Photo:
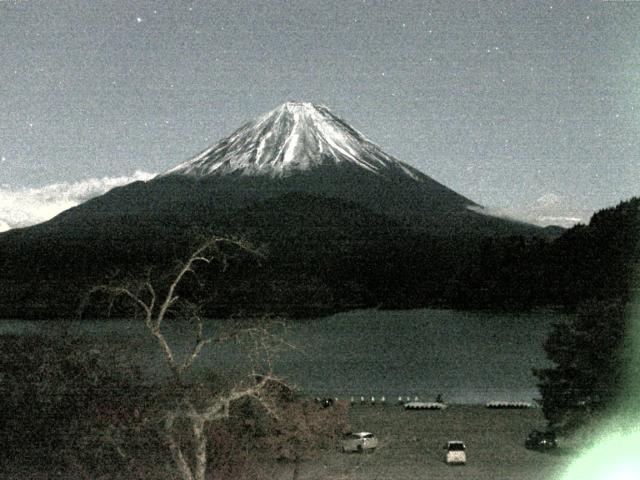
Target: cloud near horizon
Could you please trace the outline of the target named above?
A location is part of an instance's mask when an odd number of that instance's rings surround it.
[[[469,207],[469,209],[479,213],[491,216],[529,223],[541,226],[547,226],[554,225],[569,228],[579,223],[587,223],[593,213],[592,211],[577,207],[566,199],[553,193],[546,193],[529,205],[518,207],[497,208],[493,207]]]
[[[63,182],[32,188],[16,188],[5,185],[0,185],[0,232],[31,225],[43,222],[52,218],[61,212],[102,194],[115,187],[124,185],[138,180],[147,181],[156,175],[143,171],[137,170],[129,176],[93,178],[71,183]]]

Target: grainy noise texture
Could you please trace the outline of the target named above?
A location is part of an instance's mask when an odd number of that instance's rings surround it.
[[[637,194],[640,98],[636,90],[640,39],[640,2],[546,2],[300,1],[237,2],[33,0],[1,2],[0,100],[0,188],[42,187],[54,183],[130,175],[136,170],[160,173],[228,135],[234,127],[290,99],[325,104],[393,155],[480,204],[530,221],[565,225],[588,220],[592,212]],[[0,215],[0,230],[16,225]]]

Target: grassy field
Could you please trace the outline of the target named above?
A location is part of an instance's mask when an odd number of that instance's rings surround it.
[[[379,438],[379,446],[374,453],[341,453],[336,449],[323,451],[319,456],[300,463],[297,480],[412,480],[419,479],[440,480],[459,479],[482,480],[552,480],[561,478],[561,473],[574,456],[569,448],[561,445],[552,454],[526,450],[523,444],[528,433],[534,429],[544,429],[545,423],[540,409],[506,410],[488,409],[482,406],[454,405],[443,411],[405,411],[402,406],[390,405],[384,406],[356,405],[349,410],[349,420],[353,431],[371,431]],[[42,480],[52,478],[63,480],[93,480],[93,475],[79,475],[79,471],[62,472],[58,475],[23,464],[8,471],[0,467],[0,480]],[[254,479],[293,480],[293,465],[278,463],[258,466],[259,475],[248,474],[238,478]],[[450,466],[445,463],[445,451],[443,447],[447,440],[463,440],[467,447],[467,464],[463,466]],[[171,479],[168,457],[166,467],[159,463],[152,477]],[[102,476],[101,480],[152,478],[124,472],[122,477]]]
[[[547,480],[559,478],[564,466],[572,459],[571,454],[561,446],[554,453],[541,453],[524,449],[523,441],[530,430],[544,428],[544,421],[540,409],[510,410],[494,410],[479,406],[452,406],[443,411],[405,411],[401,406],[365,406],[355,405],[350,412],[350,420],[354,431],[372,431],[379,437],[379,447],[375,452],[367,454],[347,454],[327,452],[321,457],[302,466],[300,478],[305,479],[382,480],[423,479],[526,480]],[[442,447],[449,440],[463,440],[467,447],[467,464],[463,466],[450,466],[445,463],[445,451]]]

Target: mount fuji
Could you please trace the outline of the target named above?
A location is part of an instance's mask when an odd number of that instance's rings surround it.
[[[246,291],[225,294],[230,309],[241,304],[249,310],[308,312],[310,302],[323,311],[385,303],[404,306],[422,305],[426,298],[442,298],[466,260],[461,251],[469,252],[485,237],[550,236],[543,228],[480,214],[482,207],[390,155],[321,105],[289,102],[248,123],[193,158],[151,179],[119,187],[66,211],[45,223],[0,234],[0,267],[4,273],[0,286],[6,293],[0,304],[6,315],[20,317],[69,314],[70,305],[77,305],[79,293],[102,281],[106,272],[138,272],[152,265],[159,269],[184,256],[195,230],[244,237],[269,247],[269,268],[259,273],[247,270],[240,277]],[[36,274],[29,266],[29,258],[40,258]]]
[[[405,175],[420,183],[428,179],[423,174],[387,154],[342,120],[334,115],[324,106],[307,103],[288,102],[254,121],[246,124],[231,135],[192,159],[169,170],[164,175],[187,175],[195,177],[209,177],[233,174],[252,176],[286,177],[301,172],[328,166],[358,168],[377,175],[391,179],[399,175]]]
[[[147,182],[138,182],[119,188],[59,215],[51,222],[69,224],[84,223],[87,217],[113,216],[125,213],[147,219],[161,218],[165,224],[186,225],[201,224],[210,225],[213,217],[222,212],[228,213],[247,207],[256,202],[295,192],[321,197],[354,202],[372,212],[388,216],[411,227],[439,236],[471,235],[475,236],[524,234],[529,235],[544,235],[544,230],[530,225],[482,214],[482,207],[385,152],[323,106],[309,103],[289,102],[248,123],[193,158],[170,169]]]

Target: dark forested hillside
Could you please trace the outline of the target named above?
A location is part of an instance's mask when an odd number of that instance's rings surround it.
[[[549,267],[556,280],[548,292],[578,313],[566,322],[556,324],[544,346],[552,367],[533,370],[539,381],[543,411],[550,428],[562,433],[569,433],[588,423],[598,421],[617,403],[622,406],[629,398],[623,399],[625,375],[637,356],[628,340],[632,318],[628,314],[629,304],[639,301],[631,297],[638,289],[634,283],[639,262],[639,220],[640,199],[634,199],[596,213],[588,226],[580,226],[570,230],[553,244],[551,261]]]
[[[615,207],[602,210],[594,214],[588,226],[578,226],[568,231],[554,243],[549,264],[549,277],[556,279],[556,302],[573,306],[590,299],[603,300],[611,299],[626,302],[629,296],[634,269],[637,268],[639,260],[638,241],[640,237],[640,198],[634,198]]]
[[[374,212],[354,202],[293,192],[263,200],[233,211],[208,211],[209,225],[203,227],[185,220],[181,223],[162,215],[150,216],[144,223],[136,216],[114,214],[107,220],[67,230],[47,224],[6,233],[0,237],[1,286],[0,313],[3,317],[34,318],[66,317],[75,314],[91,286],[116,278],[139,276],[152,267],[156,274],[170,270],[203,231],[245,238],[265,248],[266,256],[259,262],[243,262],[228,272],[225,282],[210,282],[218,287],[206,295],[205,308],[211,315],[226,315],[237,311],[306,316],[360,307],[411,308],[432,306],[472,309],[526,309],[549,306],[573,309],[588,299],[623,300],[629,296],[631,271],[638,262],[638,198],[596,213],[588,226],[578,225],[554,240],[528,236],[468,238],[431,236],[412,225]]]
[[[484,308],[527,308],[537,306],[558,306],[573,310],[580,304],[589,300],[606,300],[626,302],[630,295],[632,275],[639,262],[638,243],[640,236],[640,198],[634,198],[615,207],[605,209],[594,214],[589,224],[575,226],[553,241],[524,237],[486,238],[477,246],[476,255],[468,255],[469,262],[462,270],[457,298],[450,298],[451,303],[461,307]]]

